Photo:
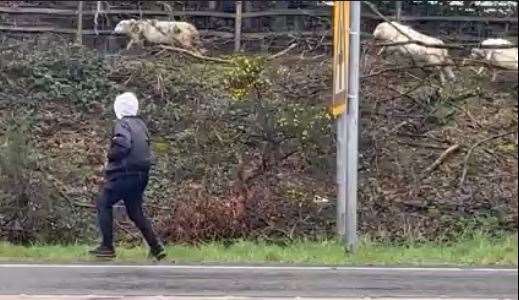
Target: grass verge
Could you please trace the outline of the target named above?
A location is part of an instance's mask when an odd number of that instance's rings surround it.
[[[340,243],[336,241],[304,241],[294,242],[286,246],[280,246],[266,243],[245,241],[237,241],[229,246],[216,242],[196,246],[176,245],[167,247],[168,256],[167,260],[179,263],[279,263],[302,264],[337,265],[371,265],[436,266],[440,265],[465,266],[517,266],[518,256],[518,244],[517,233],[497,238],[493,238],[480,234],[476,234],[457,242],[447,244],[427,243],[402,245],[398,246],[386,244],[374,243],[366,239],[362,241],[355,253],[346,253]],[[81,262],[91,262],[96,261],[87,254],[88,246],[82,245],[71,245],[67,246],[49,245],[18,246],[6,243],[0,243],[0,261],[7,262],[54,262],[58,263]],[[132,248],[119,247],[116,262],[126,262],[139,263],[146,262],[147,250],[144,246]]]

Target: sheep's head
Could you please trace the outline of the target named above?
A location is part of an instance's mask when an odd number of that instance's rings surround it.
[[[116,26],[114,30],[115,33],[123,34],[125,33],[129,33],[132,26],[133,25],[137,22],[136,21],[135,19],[131,19],[127,20],[124,20],[119,22]]]
[[[385,22],[380,24],[375,28],[375,29],[373,33],[373,39],[377,41],[385,40],[387,38],[386,36],[387,34],[385,33],[389,24]]]
[[[401,35],[398,30],[395,29],[396,25],[397,26],[401,28],[405,26],[395,22],[390,23],[386,22],[385,22],[378,24],[373,33],[373,39],[377,42],[393,42],[397,41],[397,38]]]

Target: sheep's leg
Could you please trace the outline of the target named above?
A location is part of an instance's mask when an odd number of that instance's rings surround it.
[[[438,70],[438,72],[440,79],[441,84],[445,84],[446,83],[446,79],[444,74],[444,70],[440,68],[436,69]]]
[[[497,78],[497,73],[498,73],[496,69],[493,69],[492,74],[491,82],[495,82]]]
[[[129,50],[133,44],[134,42],[134,41],[132,38],[127,45],[126,50]]]
[[[491,49],[488,49],[486,54],[485,57],[485,61],[487,62],[491,62],[493,61],[492,57],[494,53],[495,52]],[[492,77],[492,81],[494,81],[494,77],[496,77],[496,73],[494,68],[492,68],[493,73]],[[480,69],[480,72],[477,74],[481,74],[481,73],[484,68],[483,65]]]
[[[470,69],[470,70],[475,73],[478,74],[479,69],[478,71],[475,67],[472,66],[468,68]]]
[[[456,77],[451,67],[445,67],[445,69],[444,69],[447,74],[448,78],[455,81]]]
[[[127,50],[129,50],[133,44],[142,44],[142,40],[140,35],[141,35],[139,31],[135,30],[134,30],[129,33],[130,41],[127,46]]]
[[[193,35],[193,42],[192,42],[197,51],[198,52],[203,55],[204,54],[206,53],[206,50],[204,49],[202,41],[198,33],[197,33]]]
[[[185,45],[187,49],[191,50],[191,51],[200,55],[202,54],[199,49],[199,47],[196,47],[193,42],[194,41],[190,41],[185,44]]]
[[[446,83],[446,79],[443,73],[444,72],[441,72],[439,73],[440,77],[440,81],[442,85]]]
[[[169,37],[169,45],[171,45],[173,47],[182,47],[183,45],[181,41],[173,35]]]
[[[378,51],[377,56],[379,56],[384,52],[386,47],[384,46]]]

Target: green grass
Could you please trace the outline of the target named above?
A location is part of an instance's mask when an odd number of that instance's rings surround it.
[[[326,241],[318,242],[306,241],[294,242],[286,246],[280,246],[271,244],[246,241],[238,241],[227,247],[220,243],[209,243],[198,246],[176,245],[167,248],[168,260],[174,260],[178,263],[282,263],[305,264],[334,265],[369,265],[436,266],[441,265],[464,266],[517,266],[518,254],[518,242],[516,234],[506,236],[499,238],[491,238],[480,233],[455,243],[445,244],[426,243],[398,246],[373,243],[366,239],[362,241],[354,254],[346,253],[340,243],[333,241]],[[12,245],[7,243],[0,243],[0,261],[9,262],[89,262],[96,261],[87,255],[88,246],[83,245],[59,246],[34,245],[29,247]],[[147,262],[147,251],[145,247],[127,248],[119,247],[116,262]]]

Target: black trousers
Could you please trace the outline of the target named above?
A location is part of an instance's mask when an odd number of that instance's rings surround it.
[[[158,239],[153,231],[151,223],[149,219],[145,217],[142,206],[143,202],[143,194],[148,182],[149,175],[147,171],[134,174],[119,176],[106,182],[98,199],[96,204],[98,213],[98,220],[102,237],[102,245],[108,247],[113,247],[113,206],[122,199],[125,205],[128,216],[142,233],[150,248],[154,249],[159,246]]]

